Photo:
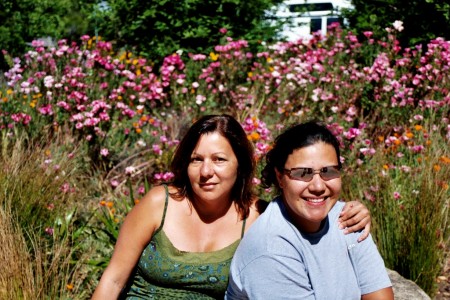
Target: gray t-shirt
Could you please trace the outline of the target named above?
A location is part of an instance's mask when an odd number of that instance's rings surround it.
[[[281,199],[277,198],[270,203],[265,211],[252,226],[242,240],[234,256],[231,266],[229,283],[225,299],[346,299],[361,299],[361,295],[373,292],[391,286],[383,261],[371,236],[358,244],[357,239],[360,233],[352,233],[346,236],[338,227],[337,221],[344,204],[338,201],[329,213],[324,225],[319,232],[312,234],[301,233],[290,221],[284,205]]]

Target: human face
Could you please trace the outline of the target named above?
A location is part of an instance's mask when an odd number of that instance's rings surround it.
[[[317,232],[320,228],[321,224],[337,201],[341,190],[341,177],[328,180],[323,180],[318,172],[316,172],[310,182],[290,179],[287,174],[281,173],[276,170],[277,178],[280,188],[282,189],[283,199],[286,205],[288,213],[296,226],[300,230],[309,233]],[[324,167],[338,165],[338,160],[335,149],[332,145],[321,142],[298,149],[288,156],[284,168],[289,169],[299,167],[307,167],[317,170]]]
[[[238,162],[237,158],[230,144],[227,139],[217,132],[213,132],[202,135],[192,153],[190,162],[187,170],[190,183],[196,200],[205,201],[212,201],[221,200],[230,201],[231,191],[237,178]]]

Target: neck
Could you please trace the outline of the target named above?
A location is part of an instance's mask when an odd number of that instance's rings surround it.
[[[207,203],[198,199],[188,201],[193,208],[195,212],[202,221],[206,223],[211,223],[227,215],[229,212],[236,211],[235,203],[231,200],[223,201],[218,201],[214,203]]]

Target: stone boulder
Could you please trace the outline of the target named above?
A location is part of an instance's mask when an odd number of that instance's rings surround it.
[[[387,269],[390,278],[393,285],[394,295],[395,300],[432,300],[417,284],[410,280],[406,279],[399,274],[395,271]]]

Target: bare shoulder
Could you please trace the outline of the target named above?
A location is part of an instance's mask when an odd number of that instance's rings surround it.
[[[250,211],[249,215],[247,219],[247,223],[246,224],[248,225],[246,229],[248,229],[264,211],[268,204],[269,203],[265,201],[260,199],[255,198],[255,199],[253,202],[251,208],[250,206]]]
[[[166,191],[164,186],[155,186],[147,192],[138,204],[133,207],[133,208],[126,217],[124,225],[126,224],[134,228],[140,228],[139,232],[140,231],[152,234],[159,226],[163,215],[165,205],[166,197]]]

